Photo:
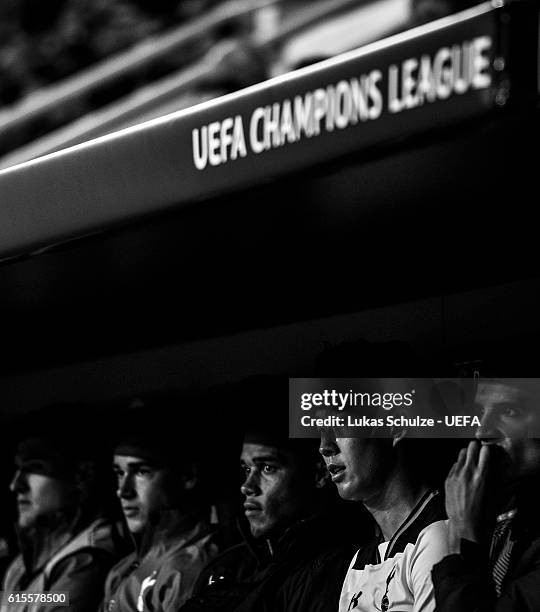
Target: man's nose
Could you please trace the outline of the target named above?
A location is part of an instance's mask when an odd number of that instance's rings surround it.
[[[497,414],[494,410],[487,408],[481,417],[481,421],[475,435],[476,439],[481,440],[500,439],[503,435],[499,427],[500,420]]]
[[[330,457],[339,454],[339,448],[336,442],[336,439],[332,431],[327,429],[321,429],[320,434],[321,434],[321,438],[319,450],[320,454],[324,457]]]
[[[118,483],[117,494],[119,498],[126,499],[132,499],[136,496],[136,492],[133,483],[133,478],[130,474],[125,474],[119,478]]]
[[[241,487],[241,493],[246,496],[257,495],[260,491],[260,484],[259,477],[253,469],[247,476],[244,482]]]
[[[11,492],[15,493],[24,491],[28,489],[28,484],[27,482],[26,473],[17,469],[9,486]]]

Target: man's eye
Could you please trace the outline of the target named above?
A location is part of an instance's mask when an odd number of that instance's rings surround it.
[[[266,473],[273,473],[275,472],[277,468],[274,466],[268,464],[264,464],[263,468],[263,472]]]
[[[247,475],[249,474],[251,470],[249,466],[245,465],[241,465],[240,468],[243,473]]]
[[[511,406],[507,406],[502,410],[502,414],[507,417],[516,417],[520,414],[518,409],[515,408]]]
[[[475,403],[472,407],[472,413],[479,417],[483,417],[483,416],[485,412],[485,408],[483,405]]]
[[[142,477],[148,476],[152,474],[152,470],[148,468],[138,468],[135,473],[138,476],[144,476]]]

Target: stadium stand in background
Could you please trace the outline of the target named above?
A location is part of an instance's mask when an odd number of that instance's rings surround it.
[[[0,4],[0,168],[11,166],[168,113],[179,110],[263,80],[315,62],[475,3],[468,0],[438,1],[418,0],[233,0],[222,2],[215,0],[54,0],[44,3],[39,0],[3,0]]]

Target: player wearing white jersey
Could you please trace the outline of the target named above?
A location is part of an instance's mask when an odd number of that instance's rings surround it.
[[[443,504],[438,493],[430,490],[419,466],[409,461],[417,450],[418,440],[403,440],[403,431],[393,439],[367,439],[338,437],[335,430],[322,430],[320,450],[324,457],[329,471],[341,497],[348,500],[362,501],[375,520],[379,531],[370,543],[360,549],[352,561],[344,582],[339,603],[339,612],[361,611],[394,612],[434,612],[435,603],[431,573],[432,567],[448,553],[447,531]]]
[[[389,612],[395,610],[402,612],[431,610],[434,606],[433,591],[430,575],[432,567],[446,554],[446,524],[442,519],[445,515],[440,493],[429,491],[421,500],[389,541],[375,541],[358,551],[349,568],[343,586],[340,601],[340,610],[374,611]]]

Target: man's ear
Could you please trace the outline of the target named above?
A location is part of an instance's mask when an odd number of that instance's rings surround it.
[[[80,490],[85,490],[93,484],[97,476],[97,467],[95,462],[90,460],[81,460],[77,462],[75,474],[75,485]]]
[[[330,476],[326,467],[325,461],[321,458],[320,460],[316,462],[315,471],[315,484],[316,488],[321,489],[326,486],[330,479]]]
[[[407,436],[407,428],[405,427],[398,427],[400,428],[395,427],[394,429],[393,427],[392,433],[393,447],[396,447],[400,440],[401,440]]]
[[[407,426],[392,426],[391,432],[392,440],[392,444],[395,448],[401,440],[407,436]],[[403,411],[397,411],[392,415],[396,417],[405,416],[406,418],[407,413]]]
[[[77,462],[74,477],[74,490],[78,500],[78,503],[84,505],[89,501],[92,495],[92,491],[97,479],[98,468],[95,462],[90,460],[82,460]]]
[[[183,482],[183,487],[185,491],[193,490],[196,486],[198,482],[198,472],[196,464],[190,464],[186,469],[182,478]]]

